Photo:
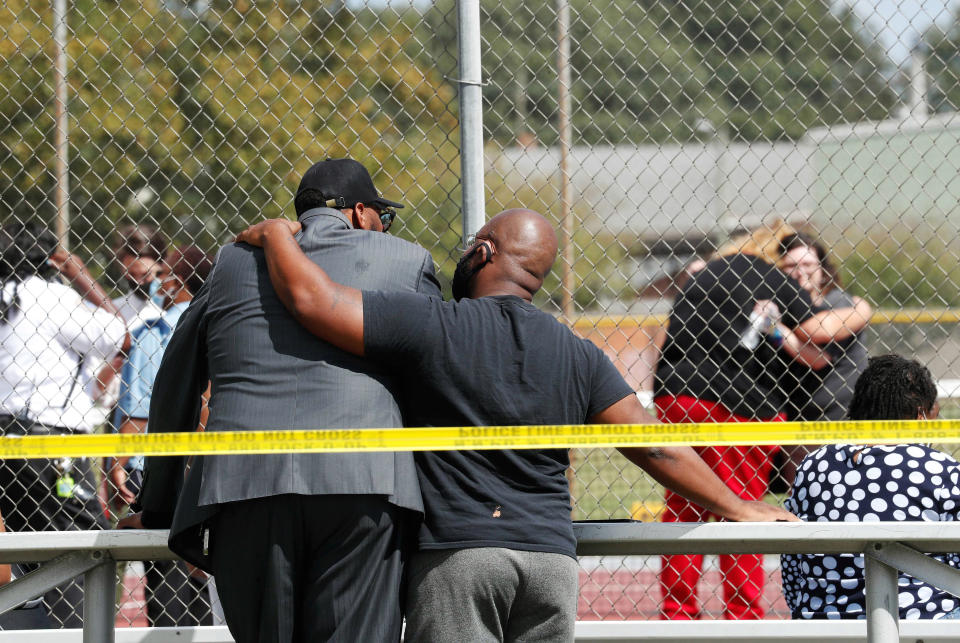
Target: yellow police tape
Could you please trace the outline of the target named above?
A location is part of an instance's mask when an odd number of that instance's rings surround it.
[[[0,439],[0,458],[46,458],[91,456],[253,454],[282,452],[319,453],[395,451],[514,449],[588,447],[637,447],[771,444],[916,443],[960,444],[960,420],[936,420],[932,421],[782,422],[686,424],[584,425],[357,429],[183,433],[7,436]]]

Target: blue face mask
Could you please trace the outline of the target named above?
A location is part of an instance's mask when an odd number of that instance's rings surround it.
[[[155,279],[150,282],[148,292],[150,301],[162,308],[164,305],[164,298],[160,291],[160,279]]]

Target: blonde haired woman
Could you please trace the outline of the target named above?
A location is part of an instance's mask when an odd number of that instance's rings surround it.
[[[806,290],[777,267],[781,240],[795,231],[787,225],[764,226],[729,242],[689,280],[675,300],[654,384],[655,403],[659,417],[668,423],[785,421],[786,399],[777,382],[779,352],[812,368],[824,367],[830,362],[817,345],[845,336],[850,317],[858,314],[854,308],[818,312]],[[698,453],[731,488],[745,499],[760,500],[767,491],[772,456],[780,447],[699,447]],[[765,608],[760,604],[765,576],[760,555],[719,557],[724,579],[725,618],[732,619],[763,618]],[[697,619],[701,613],[695,590],[701,575],[702,556],[663,556],[660,580],[663,598],[661,617],[668,619]],[[664,522],[694,522],[706,520],[710,513],[667,491]]]

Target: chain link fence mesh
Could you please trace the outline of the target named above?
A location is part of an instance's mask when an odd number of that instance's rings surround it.
[[[878,4],[848,0],[570,0],[570,141],[561,136],[557,3],[482,0],[481,17],[487,212],[523,205],[553,216],[568,245],[536,303],[603,347],[635,388],[650,400],[671,307],[697,259],[707,259],[737,234],[782,221],[820,240],[844,290],[871,303],[875,314],[859,339],[871,354],[898,352],[921,359],[940,383],[944,416],[960,415],[952,401],[960,374],[959,304],[960,148],[960,15],[947,0],[905,0]],[[5,225],[29,222],[64,234],[63,240],[114,298],[129,292],[137,269],[118,258],[118,231],[130,224],[160,231],[172,248],[194,245],[210,254],[248,224],[265,217],[292,216],[292,193],[306,168],[321,158],[353,156],[369,167],[380,190],[408,204],[391,232],[429,248],[448,284],[461,242],[457,85],[457,14],[454,1],[149,0],[141,3],[83,0],[65,3],[66,37],[62,50],[56,37],[56,0],[0,0],[0,217]],[[664,491],[612,450],[572,451],[573,518],[661,520]],[[662,608],[659,559],[607,558],[582,560],[580,617],[587,619],[657,618]],[[157,582],[166,588],[157,623],[210,622],[207,606],[194,613],[185,603],[210,598],[196,574],[166,570]],[[708,558],[694,608],[710,619],[725,615],[724,566]],[[790,617],[780,593],[777,560],[768,556],[754,603],[768,618]],[[38,528],[29,490],[5,486],[8,527]],[[118,624],[144,624],[143,580],[126,575]],[[109,395],[84,419],[98,430],[111,430]],[[94,392],[103,359],[93,355],[76,375]],[[58,120],[58,62],[66,69],[66,120]],[[47,479],[62,482],[79,463],[50,462]],[[106,501],[104,463],[90,463],[101,503]],[[66,137],[67,183],[59,179],[58,131]],[[55,619],[70,624],[75,607],[65,595]],[[781,482],[765,497],[780,503],[786,490]],[[570,180],[572,199],[563,199],[563,177]],[[763,468],[762,490],[777,477]],[[787,370],[782,353],[770,373]],[[810,390],[786,391],[793,402]],[[59,388],[44,403],[60,405]],[[104,526],[109,510],[90,519]]]

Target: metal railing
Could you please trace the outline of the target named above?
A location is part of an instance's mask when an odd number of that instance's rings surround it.
[[[14,533],[0,534],[0,561],[7,563],[40,562],[40,568],[0,588],[0,612],[5,612],[81,574],[84,579],[84,606],[82,639],[84,643],[106,643],[114,640],[116,609],[116,563],[121,561],[168,560],[177,558],[167,547],[167,532],[150,530],[136,531],[89,531]],[[21,631],[4,633],[1,640],[21,641]]]
[[[760,523],[581,523],[575,525],[579,556],[615,555],[783,553],[839,553],[864,552],[866,559],[867,598],[867,622],[846,626],[846,634],[860,641],[865,634],[868,643],[889,643],[900,640],[901,628],[912,637],[918,628],[927,633],[923,640],[957,640],[960,627],[950,621],[934,625],[899,621],[897,599],[897,569],[950,592],[960,595],[960,572],[939,563],[919,552],[940,553],[960,550],[960,523]],[[631,623],[644,640],[717,640],[718,631],[723,633],[722,640],[782,641],[786,628],[769,623],[758,628],[758,621],[705,625],[701,622],[651,622],[642,626]],[[835,640],[834,621],[791,622],[789,629],[802,640]],[[578,630],[578,640],[611,640],[620,640],[621,623],[585,626],[590,633]],[[598,636],[605,630],[611,638]]]
[[[578,622],[577,641],[675,641],[702,640],[783,641],[866,640],[870,643],[892,643],[903,640],[957,641],[960,629],[955,621],[899,621],[897,602],[897,573],[898,569],[942,589],[960,595],[960,572],[921,554],[960,551],[960,522],[838,523],[602,523],[575,523],[579,556],[686,554],[787,553],[830,553],[865,552],[868,619],[857,622],[810,621],[785,623],[772,621],[708,622],[623,621],[619,622]],[[115,608],[116,561],[167,560],[175,557],[166,547],[167,532],[156,530],[88,532],[54,532],[0,535],[0,562],[41,562],[40,568],[0,589],[0,612],[6,611],[81,573],[86,587],[83,638],[84,643],[109,643],[113,641],[147,641],[157,643],[169,641],[224,642],[232,640],[224,627],[178,628],[114,628]],[[80,634],[78,630],[0,632],[0,641],[76,641]]]

